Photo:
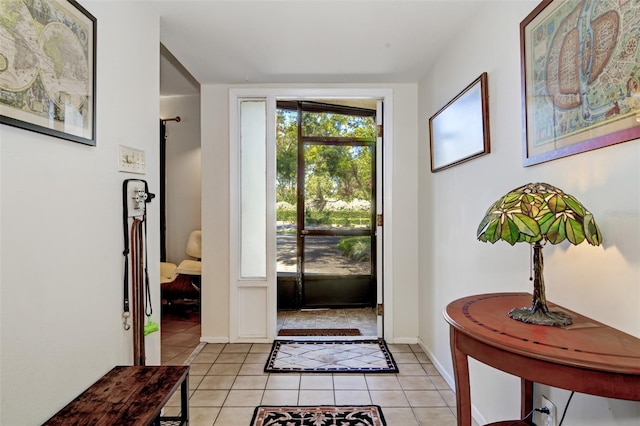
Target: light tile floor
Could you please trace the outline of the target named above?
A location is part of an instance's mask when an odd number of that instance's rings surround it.
[[[255,407],[259,405],[314,405],[375,404],[381,406],[388,426],[446,426],[455,425],[455,395],[426,355],[418,345],[388,344],[399,369],[399,374],[330,374],[264,373],[264,367],[272,344],[207,344],[192,358],[189,381],[190,394],[189,405],[191,426],[248,426]],[[177,365],[184,363],[198,345],[200,330],[199,322],[169,316],[162,321],[162,363]],[[310,327],[331,327],[331,320],[321,319],[321,325],[317,325],[319,311],[307,311],[300,314],[309,321],[304,322],[298,317],[295,328]],[[165,408],[165,415],[177,415],[179,411],[179,395],[175,394]],[[296,315],[279,315],[278,328]],[[342,323],[338,327],[351,327]],[[324,312],[325,317],[332,312]],[[291,322],[287,327],[294,327]]]
[[[361,308],[357,309],[344,309],[293,311],[279,311],[277,319],[277,332],[282,328],[358,328],[363,336],[377,336],[377,318],[372,308]],[[201,331],[200,324],[200,313],[196,310],[189,310],[183,311],[177,310],[173,312],[163,312],[161,322],[161,362],[175,365],[184,363],[200,342]]]
[[[264,373],[263,369],[272,344],[206,344],[191,363],[189,382],[190,392],[190,425],[195,426],[207,425],[248,426],[255,407],[259,405],[316,405],[373,404],[380,405],[389,426],[409,426],[418,425],[441,426],[455,425],[455,395],[418,345],[388,345],[399,367],[399,374],[318,374]],[[165,415],[177,415],[179,411],[179,395],[174,395],[165,408]]]

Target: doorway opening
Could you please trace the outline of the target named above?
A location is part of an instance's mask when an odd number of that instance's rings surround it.
[[[377,101],[333,101],[318,101],[278,101],[276,111],[276,185],[278,330],[279,334],[292,329],[315,329],[310,334],[332,333],[336,329],[357,330],[361,336],[377,336],[377,291],[376,190],[378,126],[376,122]]]

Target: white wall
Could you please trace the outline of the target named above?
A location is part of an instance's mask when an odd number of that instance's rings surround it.
[[[404,85],[394,85],[394,104],[393,177],[393,190],[384,194],[386,201],[390,200],[393,214],[393,240],[391,241],[393,254],[393,265],[386,264],[385,268],[392,268],[393,291],[393,309],[394,343],[415,343],[418,332],[418,266],[420,262],[418,250],[418,237],[416,231],[418,227],[418,148],[419,118],[417,114],[417,85],[406,84]],[[385,205],[385,213],[389,206]]]
[[[518,2],[485,2],[483,13],[473,22],[463,28],[419,85],[420,166],[419,175],[420,338],[448,379],[453,379],[448,327],[442,316],[443,309],[454,299],[478,293],[508,291],[532,291],[529,276],[529,250],[528,245],[486,244],[476,241],[476,229],[488,206],[509,190],[527,182],[544,181],[557,186],[581,200],[594,214],[604,236],[604,246],[545,246],[545,277],[548,299],[640,338],[640,219],[640,140],[633,141],[526,168],[522,167],[521,110],[519,48],[519,24],[537,4],[537,0]],[[429,160],[428,119],[484,71],[488,72],[490,108],[491,154],[434,174],[430,173]],[[472,400],[479,423],[518,417],[520,380],[473,361],[470,363]],[[569,408],[564,425],[636,425],[640,414],[640,404],[576,394]],[[562,411],[569,392],[541,386],[536,393],[544,392]]]
[[[201,151],[203,168],[201,173],[202,179],[202,256],[201,333],[206,341],[228,342],[229,338],[229,211],[229,97],[227,86],[213,85],[202,85],[201,90],[201,105],[202,117],[201,126],[202,144]]]
[[[228,91],[230,87],[238,88],[247,86],[229,86],[203,85],[201,89],[202,129],[202,163],[207,165],[202,170],[203,287],[202,294],[202,336],[205,341],[226,341],[229,337],[229,166],[229,138]],[[394,99],[393,194],[385,194],[392,203],[384,208],[393,209],[393,240],[387,241],[394,253],[396,264],[387,266],[393,269],[393,334],[396,341],[416,342],[418,310],[417,297],[417,220],[417,98],[417,86],[412,84],[382,85],[337,86],[341,89],[350,88],[392,88]],[[287,86],[287,88],[327,88],[327,86],[310,85],[306,86]]]
[[[132,333],[123,331],[121,316],[122,305],[123,239],[121,220],[121,188],[123,179],[139,176],[148,180],[152,193],[158,189],[159,19],[134,3],[84,0],[83,5],[98,18],[97,85],[97,147],[91,147],[7,126],[0,125],[1,151],[1,266],[0,377],[2,393],[0,425],[39,425],[115,365],[132,363]],[[117,171],[118,144],[146,150],[147,176],[123,174]],[[147,337],[147,364],[159,363],[159,332]],[[149,232],[149,260],[152,265],[159,261],[157,232]],[[149,204],[149,229],[158,229],[158,204]],[[155,320],[159,319],[159,295],[155,285],[151,292],[156,309]],[[158,268],[150,267],[151,282],[158,283]]]
[[[180,122],[170,121],[166,123],[167,130],[166,149],[166,249],[167,261],[177,264],[188,257],[185,253],[185,247],[190,232],[201,228],[201,160],[200,143],[201,139],[200,118],[200,96],[196,95],[162,97],[160,101],[160,113],[162,118],[171,118],[180,117]]]

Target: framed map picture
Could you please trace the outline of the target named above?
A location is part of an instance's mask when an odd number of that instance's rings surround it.
[[[0,5],[0,123],[6,124],[89,145],[95,145],[95,77],[96,19],[76,2],[72,0],[2,0]]]
[[[544,0],[520,24],[521,52],[523,128],[524,137],[523,162],[527,166],[614,144],[640,138],[640,9],[637,1],[627,0]]]

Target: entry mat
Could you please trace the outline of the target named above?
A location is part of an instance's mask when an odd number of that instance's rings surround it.
[[[278,331],[278,336],[349,336],[361,336],[361,333],[359,329],[351,328],[317,328],[305,329],[284,328]]]
[[[272,373],[283,372],[301,372],[310,373],[314,372],[325,373],[329,372],[350,373],[398,373],[398,368],[385,342],[382,338],[375,340],[323,340],[319,341],[307,340],[275,340],[265,367],[263,371]]]
[[[386,424],[380,407],[376,405],[366,405],[364,406],[353,405],[349,406],[288,406],[283,407],[277,406],[258,406],[255,410],[250,426],[301,426],[305,425],[322,426],[336,425],[345,426],[385,426]]]

